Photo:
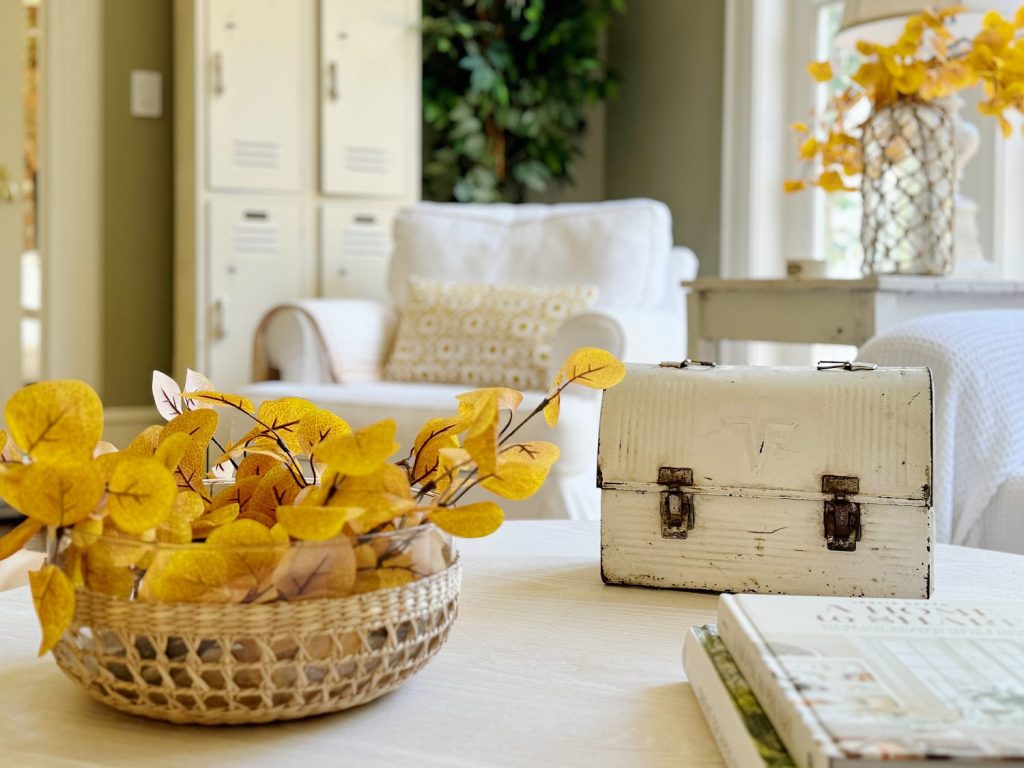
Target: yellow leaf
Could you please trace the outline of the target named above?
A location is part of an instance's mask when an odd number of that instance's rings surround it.
[[[844,191],[855,191],[852,187],[847,187],[840,174],[836,171],[825,171],[819,178],[818,183],[821,188],[827,192]]]
[[[257,488],[266,475],[250,475],[237,480],[235,484],[229,486],[220,491],[214,498],[211,504],[211,511],[232,503],[237,504],[240,510],[240,516],[244,516],[248,513],[251,500]],[[271,470],[281,465],[277,464]]]
[[[287,532],[280,524],[275,524],[270,529],[271,536],[276,544],[288,544],[291,540]]]
[[[499,415],[497,394],[492,390],[482,398],[478,408],[474,408],[474,421],[469,424],[467,435],[463,442],[463,446],[473,459],[483,474],[491,474],[494,470],[497,460],[497,448],[499,428]]]
[[[790,125],[790,129],[795,132],[800,133],[809,133],[809,128],[807,124],[803,122],[795,122]]]
[[[84,561],[82,570],[85,586],[91,591],[116,597],[127,599],[131,597],[135,588],[135,579],[132,567],[119,563],[104,555],[109,551],[101,548],[90,548],[84,554]]]
[[[556,462],[560,454],[558,446],[550,442],[538,441],[529,441],[531,442],[520,443],[504,446],[501,453],[502,458],[513,461],[531,462],[549,467]]]
[[[281,598],[288,600],[305,599],[338,598],[351,594],[356,580],[356,562],[351,539],[347,537],[339,537],[320,543],[313,542],[298,544],[289,548],[288,553],[275,573],[274,584]]]
[[[22,512],[31,518],[50,526],[72,525],[88,517],[96,508],[104,492],[104,482],[93,463],[67,459],[58,461],[41,461],[31,464],[26,472],[20,488],[20,500],[24,508]]]
[[[544,406],[543,413],[545,421],[549,427],[554,428],[557,424],[560,413],[560,393],[563,381],[563,374],[560,372],[552,385],[547,404]]]
[[[10,464],[8,465],[0,465],[0,497],[10,506],[23,513],[21,498],[21,485],[29,465],[19,464]]]
[[[511,500],[520,500],[532,496],[543,484],[550,470],[550,466],[543,463],[537,462],[500,458],[494,475],[483,480],[481,484],[484,488],[498,495]]]
[[[216,411],[203,409],[196,411],[187,411],[171,420],[162,430],[158,442],[163,443],[175,434],[185,434],[189,436],[191,444],[200,448],[205,451],[216,431],[218,424],[218,415]]]
[[[399,444],[395,442],[396,424],[393,419],[386,419],[352,433],[332,436],[323,442],[317,452],[317,459],[326,464],[332,469],[344,475],[365,475],[374,472],[392,455],[399,449]]]
[[[75,606],[75,594],[73,585],[65,574],[55,565],[45,565],[39,571],[29,572],[29,582],[35,608],[42,630],[42,640],[38,652],[40,657],[51,650],[60,640],[73,619]]]
[[[191,435],[179,432],[170,435],[165,439],[159,442],[154,457],[159,461],[171,472],[176,470],[191,442]]]
[[[281,399],[266,401],[260,404],[257,414],[257,419],[286,445],[289,451],[296,453],[302,453],[299,438],[299,425],[306,416],[316,411],[316,406],[304,399],[292,397],[281,398]]]
[[[255,412],[255,408],[251,400],[243,396],[213,391],[186,392],[183,396],[185,400],[191,403],[203,403],[208,405],[230,407],[250,415]]]
[[[253,520],[235,520],[211,532],[206,541],[207,545],[221,549],[227,566],[227,579],[229,587],[237,592],[236,598],[242,602],[248,601],[269,587],[276,567],[286,552],[268,528]]]
[[[261,477],[267,474],[271,470],[281,464],[279,460],[272,456],[261,453],[248,454],[240,463],[235,474],[235,479],[239,481],[251,477]]]
[[[19,449],[10,438],[5,431],[0,430],[0,462],[7,463],[20,463],[22,459]]]
[[[307,413],[301,418],[297,430],[297,441],[300,452],[307,457],[313,457],[321,443],[333,435],[347,434],[352,432],[351,427],[340,417],[329,411],[321,409],[316,409]]]
[[[173,474],[154,458],[132,456],[117,465],[108,483],[108,493],[107,508],[111,519],[118,528],[127,533],[138,534],[155,527],[166,520],[176,499],[177,489]]]
[[[476,420],[482,409],[489,409],[492,396],[497,401],[497,407],[501,410],[507,410],[513,413],[517,410],[523,399],[522,393],[517,390],[505,387],[492,387],[473,390],[456,396],[459,403],[459,415],[465,419],[467,424]]]
[[[159,444],[159,439],[163,429],[163,425],[153,425],[148,427],[136,436],[125,450],[126,453],[145,456],[153,456]]]
[[[260,478],[254,488],[246,509],[247,516],[256,515],[263,519],[276,520],[276,511],[279,506],[292,504],[301,489],[288,467],[279,465]]]
[[[25,544],[44,528],[44,523],[30,519],[26,519],[16,526],[0,539],[0,561],[4,560],[23,548]]]
[[[439,461],[439,451],[445,448],[457,448],[459,444],[457,433],[459,418],[433,418],[426,422],[415,438],[411,455],[412,463],[411,477],[414,483],[418,484],[426,482],[436,471]]]
[[[103,410],[99,397],[91,387],[83,382],[71,380],[42,381],[25,387],[13,395],[6,404],[5,416],[12,438],[23,451],[35,460],[68,457],[90,457],[101,438],[103,426]]]
[[[192,522],[192,532],[193,538],[204,538],[220,527],[235,521],[239,515],[239,508],[237,504],[228,504],[212,510],[208,513],[198,518]]]
[[[339,534],[346,523],[362,515],[364,510],[360,508],[331,506],[327,507],[299,506],[279,506],[276,511],[277,520],[291,538],[304,541],[321,541],[333,538]]]
[[[816,139],[811,136],[801,143],[799,150],[799,158],[802,160],[809,160],[814,158],[818,150],[819,145]]]
[[[599,348],[580,348],[573,352],[561,366],[560,375],[566,385],[576,383],[595,389],[608,389],[619,383],[625,375],[626,371],[625,365],[616,359],[611,353]]]
[[[230,602],[231,593],[227,586],[228,569],[226,560],[222,552],[207,550],[204,546],[174,553],[159,567],[151,568],[144,580],[146,591],[140,590],[140,599],[151,599],[162,602],[217,603]]]
[[[452,483],[457,481],[460,473],[470,471],[473,467],[473,463],[467,451],[461,448],[445,448],[440,450],[438,458],[438,466],[434,481],[438,493],[444,495],[451,487]]]
[[[807,70],[811,77],[818,82],[826,82],[832,79],[833,75],[832,65],[826,61],[820,62],[810,62],[807,66]]]
[[[190,510],[184,509],[176,503],[167,519],[156,527],[156,537],[159,542],[174,544],[187,544],[192,541],[193,533],[191,524],[192,520],[188,517]]]
[[[103,455],[118,452],[118,448],[109,442],[101,440],[97,445],[94,451],[93,458]]]
[[[202,497],[194,492],[186,490],[182,490],[177,493],[175,500],[172,506],[172,513],[182,517],[189,522],[193,521],[206,512],[206,505]]]
[[[415,580],[415,575],[407,568],[384,567],[367,572],[359,572],[353,590],[357,595],[380,590],[397,588]]]
[[[804,182],[800,180],[786,180],[783,185],[785,193],[790,193],[803,190],[806,186]]]
[[[483,501],[459,507],[436,508],[431,511],[429,517],[439,528],[455,536],[467,538],[473,538],[487,536],[499,528],[504,519],[504,513],[499,505],[490,501]]]
[[[185,412],[171,420],[164,428],[159,439],[161,445],[177,434],[187,435],[190,441],[174,470],[175,483],[179,487],[189,489],[205,497],[206,491],[203,483],[206,467],[206,452],[218,425],[218,415],[216,411],[204,409]]]

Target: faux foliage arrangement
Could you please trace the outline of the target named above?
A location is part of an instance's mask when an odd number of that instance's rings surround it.
[[[570,182],[573,160],[579,155],[587,105],[613,97],[616,82],[599,58],[599,36],[614,12],[625,12],[624,0],[425,0],[423,24],[424,72],[423,101],[430,142],[423,178],[428,198],[442,201],[479,202],[522,202],[527,190],[542,192],[554,183]]]
[[[573,384],[602,389],[614,386],[624,376],[624,365],[602,349],[583,348],[569,356],[546,396],[527,416],[516,418],[523,394],[508,388],[481,389],[458,396],[458,413],[426,422],[406,455],[394,464],[396,422],[388,419],[354,431],[342,418],[295,397],[268,401],[257,407],[245,397],[219,392],[202,376],[190,371],[183,390],[165,374],[153,374],[156,405],[168,423],[147,428],[123,451],[101,441],[104,409],[96,393],[82,381],[46,381],[23,388],[6,403],[5,416],[10,435],[0,432],[0,496],[29,518],[0,540],[0,560],[9,556],[46,528],[49,538],[49,563],[30,575],[31,590],[43,631],[40,654],[55,647],[74,618],[77,589],[131,601],[166,603],[258,603],[316,598],[336,598],[397,587],[438,572],[440,537],[426,538],[428,551],[411,552],[408,537],[373,537],[433,525],[456,536],[473,537],[491,534],[503,521],[503,510],[493,501],[462,502],[467,492],[478,486],[506,499],[525,499],[540,489],[559,453],[554,443],[516,440],[522,425],[541,413],[550,426],[557,424],[561,391]],[[252,428],[238,442],[222,446],[215,440],[219,409],[231,410],[251,421]],[[56,540],[62,536],[67,544],[57,553]]]
[[[983,19],[983,29],[972,39],[956,38],[950,24],[967,9],[961,5],[937,10],[927,10],[908,19],[900,39],[890,47],[860,40],[856,48],[866,59],[852,77],[853,83],[831,98],[818,125],[797,123],[792,126],[799,138],[799,157],[805,164],[805,178],[785,182],[786,191],[798,191],[812,184],[826,191],[855,190],[851,178],[861,174],[865,166],[861,136],[864,127],[875,115],[898,104],[933,103],[981,82],[987,98],[978,105],[980,113],[997,117],[1005,137],[1010,135],[1013,127],[1004,114],[1008,109],[1024,114],[1024,5],[1017,12],[1013,20],[1004,19],[998,12],[989,12]],[[897,137],[884,147],[885,160],[896,164],[911,150],[905,137]],[[808,64],[808,73],[818,82],[830,82],[835,74],[828,61]],[[867,119],[857,125],[851,116],[865,100],[871,109]]]

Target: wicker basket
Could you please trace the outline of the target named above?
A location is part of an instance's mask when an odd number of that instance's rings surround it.
[[[441,572],[400,587],[341,598],[247,604],[159,603],[127,600],[79,589],[73,624],[53,652],[59,667],[95,698],[123,712],[179,723],[241,724],[300,718],[344,709],[368,702],[398,687],[436,654],[446,639],[457,612],[461,568],[457,560]]]

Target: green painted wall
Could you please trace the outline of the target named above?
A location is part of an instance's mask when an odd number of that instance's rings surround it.
[[[673,213],[675,243],[692,247],[701,261],[701,274],[718,275],[721,172],[722,106],[725,3],[720,0],[629,0],[626,15],[613,21],[608,34],[609,65],[623,76],[618,100],[608,105],[606,118],[604,195],[610,199],[639,196],[650,197],[667,202]]]
[[[104,267],[103,272],[103,397],[108,406],[144,405],[151,402],[149,383],[153,369],[170,371],[172,335],[173,181],[172,58],[172,0],[105,0],[103,24],[104,107],[103,214]],[[163,73],[164,115],[158,119],[135,118],[129,114],[129,78],[132,69],[156,70]]]

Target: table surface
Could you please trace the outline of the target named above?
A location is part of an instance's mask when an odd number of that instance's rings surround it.
[[[972,280],[964,278],[904,275],[873,275],[860,278],[824,278],[806,279],[784,278],[736,278],[702,277],[692,281],[683,281],[683,286],[697,292],[711,291],[722,292],[744,292],[753,290],[773,292],[854,291],[889,293],[990,294],[1024,294],[1024,282],[1012,280]]]
[[[719,766],[723,764],[683,673],[680,651],[688,627],[715,620],[715,595],[602,585],[599,574],[599,531],[597,522],[540,521],[509,523],[490,538],[463,542],[464,578],[460,614],[448,643],[432,662],[397,691],[358,709],[297,722],[258,726],[176,726],[124,715],[95,702],[63,676],[51,659],[37,659],[38,630],[26,588],[0,593],[0,766],[132,766],[317,766],[321,765],[512,766]],[[941,545],[936,550],[937,598],[1008,599],[1024,597],[1024,557]]]

